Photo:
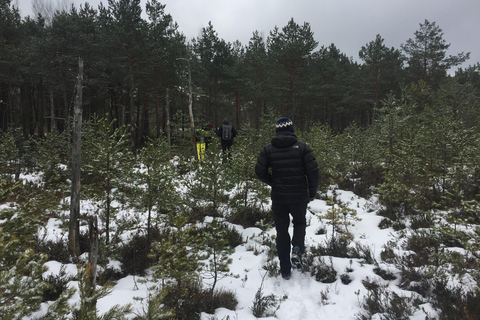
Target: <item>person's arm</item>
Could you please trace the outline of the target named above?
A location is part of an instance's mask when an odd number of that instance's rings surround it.
[[[255,172],[258,179],[265,183],[269,185],[271,185],[272,177],[270,173],[269,172],[269,167],[270,167],[265,148],[264,147],[261,151],[259,156],[257,160],[257,163],[255,167]]]
[[[308,182],[308,187],[309,199],[313,199],[315,196],[318,188],[319,182],[319,169],[318,164],[313,153],[313,152],[309,146],[305,144],[305,151],[303,160],[304,164],[305,172]]]

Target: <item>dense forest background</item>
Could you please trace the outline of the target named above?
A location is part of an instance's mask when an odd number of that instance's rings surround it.
[[[9,0],[1,0],[0,99],[1,129],[22,128],[24,134],[41,136],[55,128],[61,131],[68,129],[73,107],[75,82],[78,74],[78,57],[84,60],[83,116],[88,119],[95,114],[101,116],[107,114],[116,119],[116,126],[130,125],[133,145],[139,146],[146,136],[159,136],[169,127],[176,129],[190,126],[188,118],[188,98],[191,93],[195,120],[200,123],[211,122],[217,127],[225,117],[240,128],[247,122],[258,128],[260,114],[270,107],[294,120],[298,128],[303,130],[315,123],[327,124],[337,133],[354,123],[364,127],[372,124],[388,95],[399,98],[404,88],[421,80],[435,90],[448,83],[468,84],[479,90],[479,64],[458,71],[451,77],[448,72],[468,59],[469,53],[446,56],[449,45],[443,37],[442,29],[435,22],[421,21],[419,30],[399,48],[387,48],[381,35],[359,48],[360,64],[345,55],[333,44],[319,47],[308,22],[300,25],[292,19],[282,28],[274,28],[265,39],[255,30],[248,45],[227,42],[220,38],[212,23],[203,29],[198,39],[186,39],[163,4],[155,0],[147,2],[145,20],[138,0],[108,1],[108,7],[93,8],[87,4],[65,11],[44,10],[35,17],[22,19]],[[174,138],[180,130],[171,130]]]
[[[108,269],[98,277],[102,284],[128,274],[141,274],[150,267],[156,279],[176,279],[174,285],[151,301],[153,314],[165,306],[175,311],[176,318],[187,319],[206,308],[202,301],[213,296],[214,289],[204,291],[194,280],[199,263],[191,256],[210,248],[207,254],[223,253],[222,269],[228,265],[226,256],[241,240],[223,225],[194,226],[211,215],[246,227],[272,225],[264,205],[268,202],[268,189],[256,180],[253,170],[258,151],[272,137],[276,118],[286,115],[294,120],[296,134],[312,147],[320,167],[322,197],[330,187],[350,190],[365,198],[376,197],[381,206],[382,228],[393,228],[402,241],[382,250],[382,262],[395,265],[401,277],[400,287],[416,292],[441,312],[440,319],[474,319],[478,316],[480,219],[480,63],[451,73],[452,69],[467,61],[469,53],[446,56],[449,46],[436,22],[422,21],[419,30],[399,48],[386,48],[381,34],[359,49],[360,63],[342,53],[333,44],[319,47],[307,22],[300,26],[292,19],[282,28],[274,28],[265,39],[255,30],[248,45],[224,42],[210,23],[196,39],[186,40],[162,3],[152,0],[146,4],[147,21],[143,19],[139,0],[108,0],[108,7],[93,8],[87,5],[22,20],[10,0],[0,0],[0,236],[0,287],[0,315],[27,316],[44,301],[57,301],[56,319],[68,318],[60,303],[70,294],[65,277],[42,279],[42,268],[47,259],[66,263],[79,262],[79,256],[92,250],[93,217],[99,218],[97,264],[105,265],[106,257],[115,257],[124,264],[120,275]],[[65,241],[47,244],[36,238],[37,229],[51,218],[68,222],[68,203],[72,182],[73,115],[78,92],[79,60],[83,61],[81,178],[82,200],[92,201],[93,212],[81,212],[78,249],[67,248]],[[225,117],[238,128],[230,165],[224,165],[216,143],[202,161],[193,161],[192,128],[211,122],[217,127]],[[400,320],[405,309],[398,298],[382,296],[384,288],[371,286],[371,295],[365,306],[373,314],[398,311]],[[91,269],[82,282],[82,303],[74,318],[87,319],[102,292],[94,286]],[[351,239],[343,229],[317,255],[351,258]],[[328,219],[338,224],[352,213],[338,202]],[[474,289],[445,286],[450,280],[468,275]],[[125,208],[143,215],[145,219],[134,221],[117,214]],[[178,304],[179,298],[197,304],[190,310]],[[39,178],[35,181],[21,180],[27,173]],[[208,299],[209,308],[226,306]],[[122,235],[138,231],[127,241]],[[198,239],[197,243],[188,253],[186,247]],[[381,303],[399,303],[396,309]],[[180,258],[172,260],[172,252],[179,253]],[[366,259],[367,254],[356,252],[356,256]],[[321,267],[312,266],[313,273]]]

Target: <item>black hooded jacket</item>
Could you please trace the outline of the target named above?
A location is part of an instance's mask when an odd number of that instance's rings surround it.
[[[280,131],[272,138],[271,143],[267,145],[261,150],[255,169],[256,174],[259,179],[272,187],[271,194],[272,202],[283,203],[293,203],[306,202],[315,196],[319,182],[319,170],[317,162],[310,147],[306,143],[299,141],[293,133],[288,131]],[[268,171],[271,167],[271,173]]]
[[[220,137],[222,148],[223,149],[225,150],[227,147],[231,147],[233,144],[233,138],[235,138],[237,134],[237,130],[232,125],[231,131],[232,129],[232,139],[228,140],[223,140],[222,136],[223,134],[223,126],[220,126],[217,130],[216,132],[218,137]],[[223,124],[226,125],[230,125],[230,123],[228,121],[224,120]]]

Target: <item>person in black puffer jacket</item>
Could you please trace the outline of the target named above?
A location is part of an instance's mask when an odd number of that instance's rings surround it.
[[[294,133],[293,121],[288,118],[282,117],[276,121],[276,135],[272,138],[271,142],[262,149],[258,158],[255,170],[257,177],[263,182],[271,186],[271,193],[272,207],[277,235],[276,243],[282,276],[286,279],[290,279],[292,264],[301,269],[301,255],[305,249],[306,215],[307,204],[315,197],[319,183],[319,170],[317,162],[310,147],[305,143],[298,140]],[[288,231],[291,213],[293,220],[293,236],[291,240]],[[293,246],[292,259],[290,261],[290,253]]]

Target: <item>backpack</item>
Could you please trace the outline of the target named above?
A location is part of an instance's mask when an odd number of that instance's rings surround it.
[[[226,124],[222,125],[222,140],[232,140],[232,125],[228,124],[229,125]]]

